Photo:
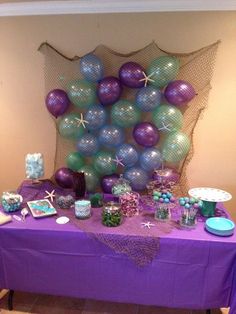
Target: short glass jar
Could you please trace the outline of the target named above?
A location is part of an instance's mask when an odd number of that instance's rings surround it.
[[[76,218],[81,219],[86,219],[90,217],[91,217],[91,202],[88,200],[79,200],[74,203],[75,209],[75,214]]]
[[[159,221],[164,221],[162,222],[169,221],[171,219],[171,215],[170,206],[169,204],[165,204],[157,202],[156,201],[155,208],[155,219]]]
[[[23,199],[21,195],[15,192],[3,192],[1,201],[2,203],[3,208],[5,212],[14,212],[20,209],[23,201]]]
[[[122,221],[122,217],[120,205],[119,203],[109,202],[105,204],[104,204],[102,212],[102,224],[109,227],[115,227],[121,225]]]

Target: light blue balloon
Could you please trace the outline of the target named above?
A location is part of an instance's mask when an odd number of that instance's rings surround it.
[[[124,176],[129,182],[130,180],[130,184],[133,190],[138,191],[144,190],[145,189],[149,179],[148,175],[142,168],[138,167],[133,167],[125,171]]]
[[[105,123],[107,119],[107,115],[106,111],[103,106],[99,105],[91,105],[85,114],[85,120],[88,121],[88,124],[86,125],[87,129],[93,131],[98,129],[102,127]]]
[[[138,153],[136,149],[133,145],[127,144],[122,144],[117,150],[116,152],[116,156],[121,160],[124,165],[128,167],[132,167],[138,160]]]
[[[161,167],[162,161],[162,157],[161,153],[158,149],[154,148],[148,148],[144,150],[140,156],[140,164],[142,168],[146,171],[153,171],[154,169],[158,169]]]
[[[156,87],[152,86],[148,86],[140,89],[137,93],[135,98],[135,102],[138,108],[146,112],[151,111],[158,107],[160,105],[162,96],[161,91]]]
[[[88,134],[84,134],[82,137],[81,136],[77,143],[77,148],[79,153],[84,156],[91,156],[97,153],[99,149],[99,143],[97,139],[94,135],[87,133]]]
[[[125,136],[124,135],[124,131],[120,127],[112,125],[107,125],[103,127],[102,127],[99,132],[99,136],[98,136],[100,144],[104,145],[106,147],[116,147],[122,144],[124,141]]]
[[[104,71],[103,63],[101,61],[98,57],[91,53],[89,53],[80,59],[80,71],[84,78],[90,81],[95,82],[99,81],[103,77]]]

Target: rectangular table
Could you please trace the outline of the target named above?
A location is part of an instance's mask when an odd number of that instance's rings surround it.
[[[210,234],[204,231],[204,222],[199,222],[195,230],[183,230],[173,229],[171,233],[160,236],[160,246],[156,256],[149,264],[143,267],[137,266],[127,255],[118,253],[80,229],[71,223],[64,225],[57,225],[54,217],[38,220],[31,217],[26,217],[26,222],[13,222],[0,227],[0,287],[15,290],[50,294],[95,299],[179,308],[200,309],[231,307],[231,314],[236,314],[236,234],[230,237],[221,238]],[[114,232],[112,228],[108,228],[110,233]],[[128,218],[124,223],[129,224]]]

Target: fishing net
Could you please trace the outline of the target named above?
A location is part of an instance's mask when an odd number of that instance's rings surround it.
[[[183,115],[183,122],[182,131],[189,136],[191,143],[191,147],[185,158],[177,165],[173,165],[166,163],[166,166],[174,166],[180,174],[180,179],[179,184],[175,192],[182,195],[188,191],[188,179],[186,175],[186,168],[192,157],[194,152],[193,139],[194,129],[201,115],[207,104],[209,93],[211,87],[210,83],[213,73],[214,63],[219,42],[217,42],[193,52],[184,54],[166,52],[160,49],[154,41],[147,46],[137,51],[126,54],[120,54],[102,45],[99,46],[92,52],[102,60],[105,71],[104,76],[118,76],[119,68],[125,63],[129,61],[133,61],[142,65],[144,69],[147,69],[151,61],[160,56],[173,56],[177,57],[180,63],[180,69],[177,78],[191,83],[195,90],[196,94],[192,101],[185,106],[181,106],[181,111]],[[38,49],[44,55],[45,63],[45,95],[51,90],[58,88],[67,90],[68,84],[71,80],[82,78],[80,71],[80,57],[69,58],[47,43],[43,43]],[[76,142],[63,138],[57,131],[56,140],[56,153],[54,159],[54,171],[59,168],[66,165],[66,158],[70,152],[76,151]],[[114,115],[119,123],[127,123],[131,120],[137,119],[132,111],[127,110],[121,118],[119,115],[119,105],[110,112],[110,108],[106,107],[111,120]],[[98,167],[107,167],[111,171],[116,170],[111,163],[113,154],[109,151],[107,156],[99,156],[94,165]],[[124,88],[122,95],[122,99],[129,101],[134,101],[136,89]],[[137,146],[132,137],[132,128],[126,127],[125,132],[126,141]],[[80,114],[86,111],[70,104],[69,112]],[[142,112],[141,121],[150,121],[152,113]],[[115,140],[112,138],[106,137],[109,132],[104,135],[104,145]],[[81,147],[87,142],[92,140],[89,134],[84,142],[80,143]],[[86,159],[86,165],[93,164],[93,160],[90,157]],[[59,119],[55,119],[55,124],[58,130]],[[162,142],[162,137],[157,146],[157,148],[161,146]],[[120,121],[119,119],[124,120],[122,117],[126,117],[126,121]],[[120,134],[121,138],[124,135]],[[98,190],[99,185],[97,181]]]
[[[139,63],[146,70],[151,61],[160,56],[173,56],[179,59],[180,69],[176,79],[187,81],[194,87],[196,95],[191,102],[181,108],[183,119],[182,131],[190,138],[191,144],[190,150],[184,159],[178,165],[164,164],[173,167],[180,173],[179,185],[175,188],[174,195],[185,195],[188,190],[188,179],[186,175],[186,168],[194,153],[193,141],[194,129],[203,111],[206,107],[211,86],[210,82],[212,77],[215,58],[219,42],[213,44],[193,52],[185,54],[169,53],[162,50],[153,42],[141,50],[126,54],[120,54],[102,45],[99,46],[92,52],[103,61],[105,71],[104,76],[118,76],[120,67],[125,63],[131,61]],[[142,215],[138,217],[131,218],[121,225],[112,230],[101,225],[101,214],[97,211],[88,221],[84,222],[73,219],[73,213],[69,211],[71,219],[79,228],[114,250],[118,253],[125,254],[139,266],[144,266],[152,261],[156,255],[159,247],[159,237],[168,233],[176,227],[176,223],[170,224],[164,223],[150,230],[141,228],[143,222],[148,220],[154,222],[153,215],[148,217]],[[39,47],[39,51],[43,53],[45,60],[45,95],[50,91],[57,88],[67,90],[69,82],[81,78],[80,69],[80,57],[68,58],[46,42]],[[129,103],[124,106],[118,104],[106,107],[110,121],[125,127],[125,135],[118,129],[119,136],[113,137],[115,133],[110,129],[105,131],[102,138],[104,146],[109,145],[125,136],[125,141],[137,147],[132,135],[133,127],[128,126],[136,121],[152,121],[152,112],[143,112],[140,118]],[[76,147],[76,141],[66,139],[59,134],[59,119],[54,119],[57,130],[56,141],[56,153],[54,157],[54,171],[61,167],[66,165],[66,159],[69,153],[76,151],[78,147],[87,154],[89,150],[96,142],[90,133]],[[84,168],[86,177],[86,171],[92,176],[90,166],[100,170],[107,169],[111,172],[117,172],[112,161],[115,153],[111,150],[99,152],[95,160],[91,157],[87,158]],[[137,89],[125,88],[122,94],[122,100],[133,102]],[[86,112],[71,104],[67,113],[78,114]],[[137,180],[136,184],[142,185],[143,180],[145,180],[145,173],[140,173],[141,182]],[[156,148],[161,148],[163,141],[162,136]],[[96,185],[99,190],[99,181],[96,177]],[[88,189],[90,183],[87,179],[86,184]],[[117,169],[122,172],[122,168]]]

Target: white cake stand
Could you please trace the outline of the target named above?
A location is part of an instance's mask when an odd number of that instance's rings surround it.
[[[229,201],[232,197],[233,196],[229,193],[220,189],[214,188],[204,187],[200,187],[198,188],[194,188],[189,190],[188,194],[192,197],[197,198],[203,201],[203,206],[201,210],[202,215],[206,217],[210,217],[215,215],[215,211],[216,203],[219,202],[224,202]]]

